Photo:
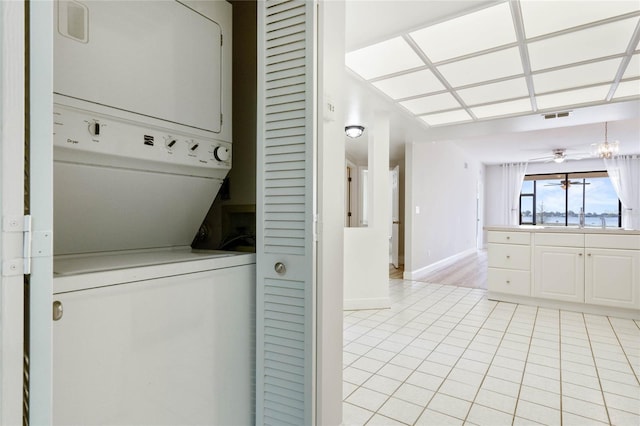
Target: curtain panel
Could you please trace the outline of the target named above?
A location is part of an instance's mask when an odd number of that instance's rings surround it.
[[[608,174],[613,186],[622,205],[622,227],[626,229],[640,230],[640,155],[630,155],[626,156],[619,156],[609,159],[604,159],[604,161]]]
[[[502,224],[507,225],[519,225],[519,207],[520,195],[522,184],[527,168],[527,163],[511,163],[509,164],[502,164],[502,180],[503,188],[501,198]]]

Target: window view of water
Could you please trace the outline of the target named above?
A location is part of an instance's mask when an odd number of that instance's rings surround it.
[[[554,226],[552,225],[565,226],[565,216],[549,216],[545,215],[542,219],[538,216],[536,221],[536,225]],[[602,223],[601,216],[585,216],[585,226],[592,227],[601,227]],[[619,221],[617,214],[616,216],[605,216],[606,227],[618,227]],[[569,216],[568,223],[570,225],[579,225],[579,216]],[[532,223],[532,219],[531,215],[528,216],[522,215],[522,224]]]
[[[520,205],[521,223],[551,226],[577,226],[580,222],[580,213],[584,211],[584,225],[590,227],[602,227],[602,218],[605,218],[605,227],[618,227],[620,211],[618,197],[606,172],[590,172],[565,174],[528,176],[523,183],[521,191]]]

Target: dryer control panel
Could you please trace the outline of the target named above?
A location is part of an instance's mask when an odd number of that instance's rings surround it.
[[[208,138],[202,134],[191,134],[175,129],[170,129],[170,123],[164,123],[167,127],[136,122],[95,112],[82,110],[59,104],[54,104],[54,161],[61,161],[173,173],[223,178],[231,167],[231,143]]]

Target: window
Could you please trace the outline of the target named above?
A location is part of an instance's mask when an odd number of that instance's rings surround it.
[[[609,179],[606,171],[593,172],[566,173],[556,174],[530,175],[525,176],[520,195],[520,224],[555,226],[576,226],[580,224],[582,212],[585,226],[601,227],[604,221],[607,227],[621,227],[621,204]]]

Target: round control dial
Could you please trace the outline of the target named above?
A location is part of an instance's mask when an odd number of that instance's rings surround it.
[[[173,137],[170,136],[165,138],[165,142],[167,149],[172,150],[175,146],[177,143],[177,139]]]
[[[188,145],[189,147],[189,152],[194,153],[197,151],[200,145],[200,143],[196,141],[192,140],[190,140]]]
[[[230,157],[230,152],[229,148],[222,146],[216,146],[213,152],[214,157],[217,161],[224,162],[228,161]]]
[[[100,123],[94,120],[90,122],[88,128],[89,133],[94,136],[99,136],[100,134],[101,128]]]

